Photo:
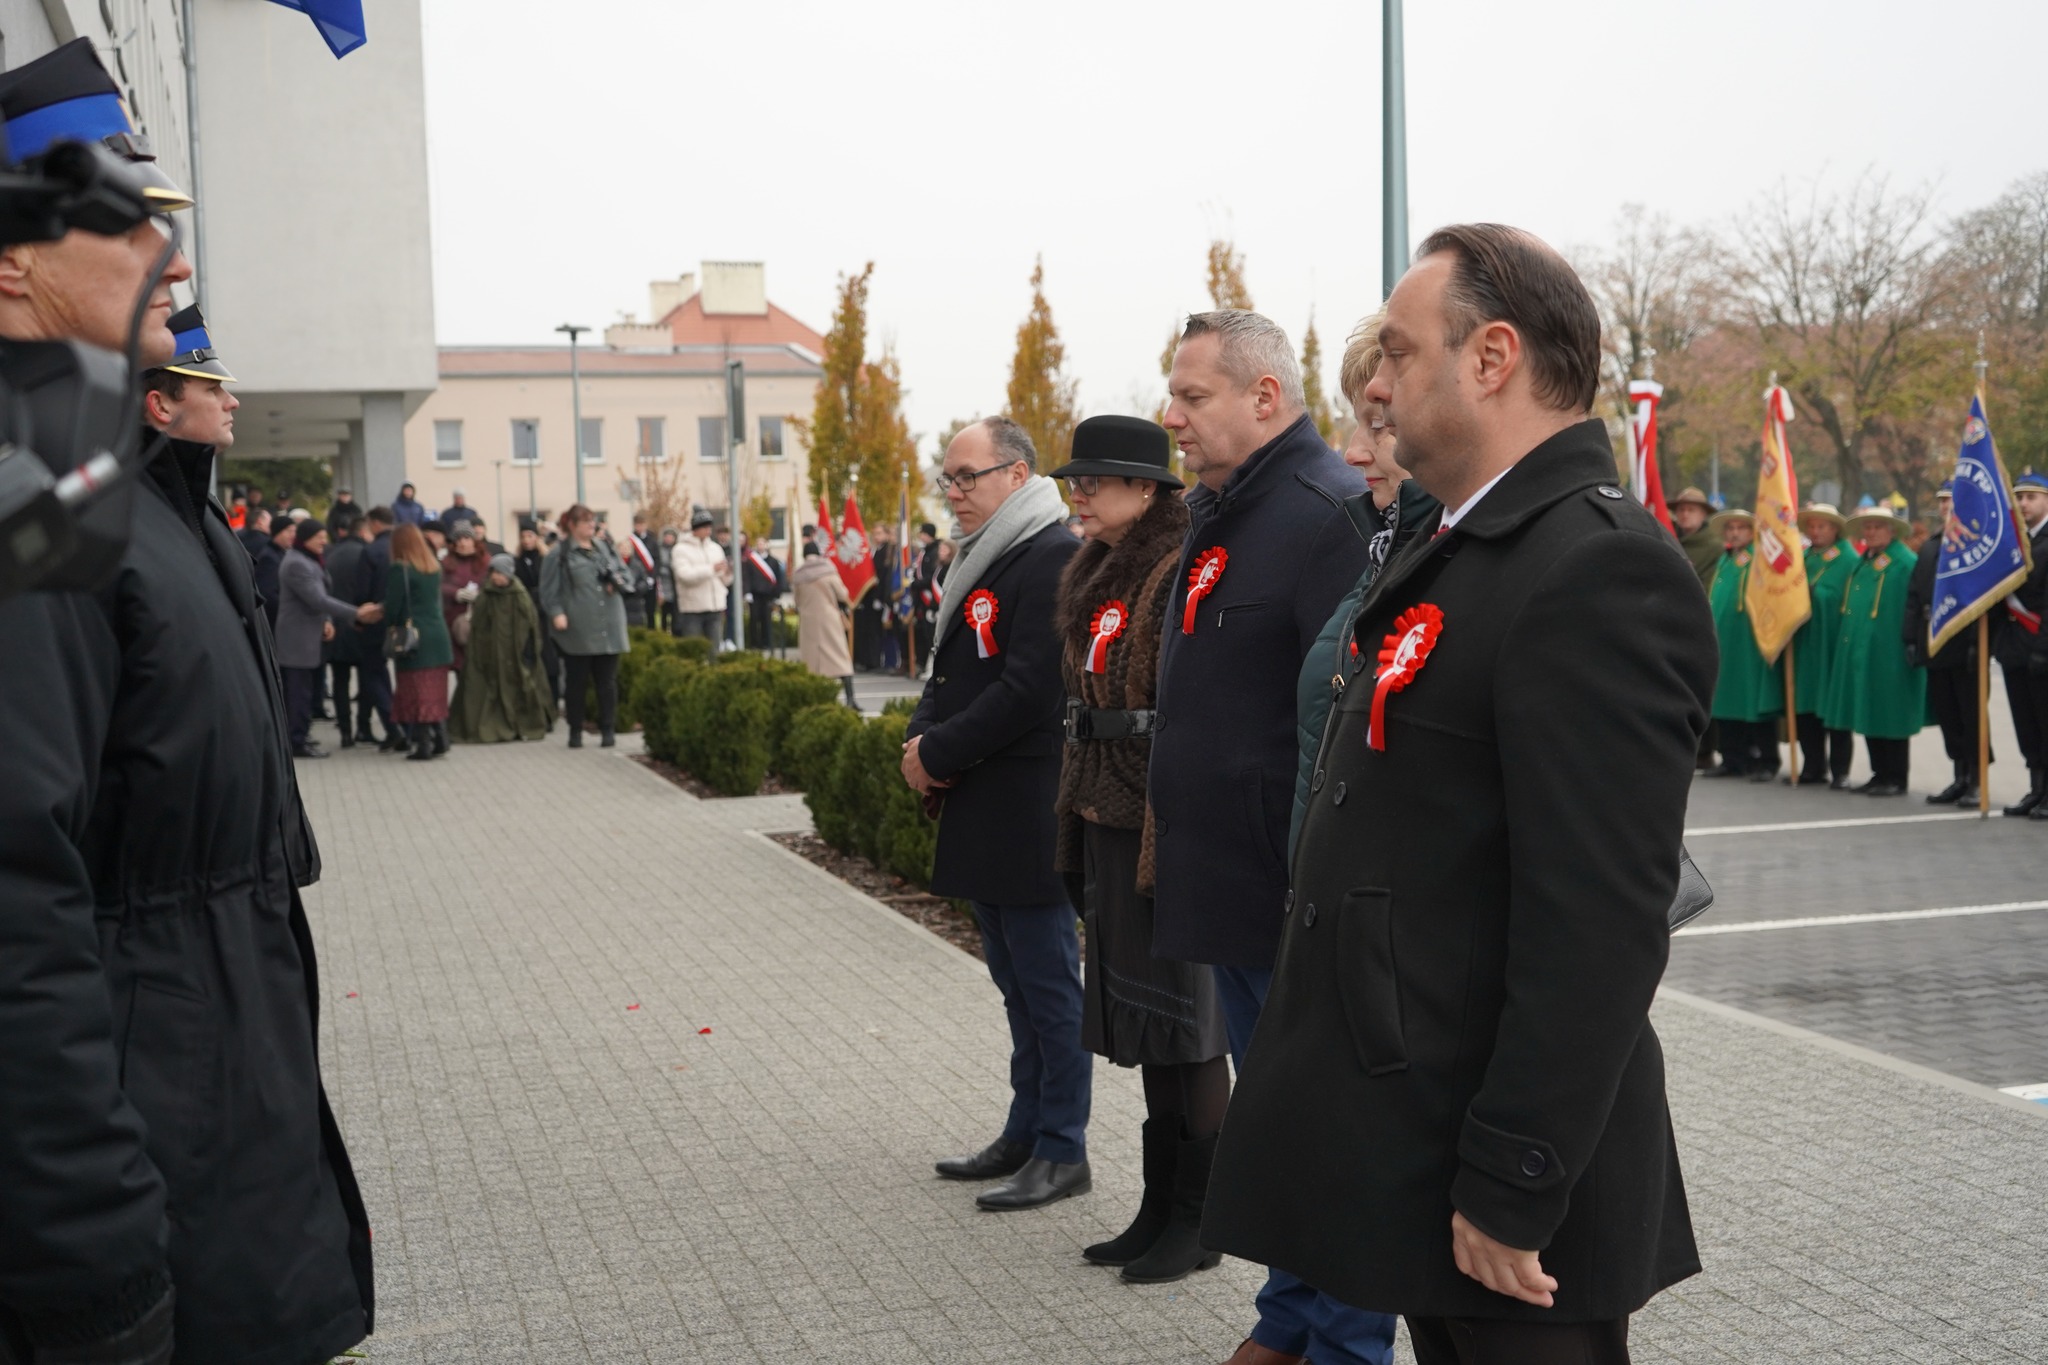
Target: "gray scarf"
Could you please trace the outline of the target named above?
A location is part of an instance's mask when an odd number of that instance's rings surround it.
[[[1007,498],[978,530],[957,539],[957,555],[946,575],[932,652],[933,660],[950,632],[964,621],[962,614],[965,601],[994,563],[1015,546],[1065,518],[1068,512],[1053,479],[1036,475]]]

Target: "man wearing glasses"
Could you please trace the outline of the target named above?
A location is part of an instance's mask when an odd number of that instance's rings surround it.
[[[1040,1207],[1090,1188],[1084,1137],[1092,1096],[1092,1059],[1081,1042],[1082,993],[1076,915],[1054,863],[1064,687],[1055,614],[1060,576],[1078,544],[1062,527],[1067,510],[1053,482],[1035,473],[1037,454],[1022,426],[999,416],[967,426],[948,446],[938,481],[959,526],[958,553],[945,579],[926,688],[908,727],[901,771],[939,822],[932,891],[972,901],[992,977],[1003,995],[1012,1038],[1012,1105],[1001,1135],[976,1154],[939,1161],[938,1174],[956,1180],[1003,1181],[976,1200],[983,1209],[1003,1211]]]

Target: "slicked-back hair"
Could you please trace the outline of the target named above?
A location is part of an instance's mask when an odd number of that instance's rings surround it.
[[[1240,387],[1248,389],[1264,376],[1276,378],[1283,404],[1297,412],[1305,409],[1306,402],[1299,363],[1285,330],[1265,316],[1250,311],[1225,309],[1189,315],[1181,337],[1182,343],[1202,335],[1216,335],[1219,343],[1219,365]]]
[[[1453,272],[1445,293],[1448,347],[1461,346],[1475,328],[1495,320],[1511,324],[1521,337],[1536,398],[1556,410],[1585,412],[1591,409],[1597,390],[1600,364],[1600,322],[1593,301],[1575,271],[1560,255],[1528,231],[1498,224],[1459,224],[1434,231],[1419,247],[1417,260],[1441,253],[1453,256]]]
[[[1005,462],[1020,461],[1032,472],[1036,472],[1037,452],[1029,434],[1023,426],[1011,418],[999,415],[982,419],[981,424],[988,430],[998,459]]]

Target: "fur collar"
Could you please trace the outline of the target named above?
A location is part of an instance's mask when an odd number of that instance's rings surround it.
[[[1097,607],[1110,598],[1121,597],[1134,612],[1139,605],[1133,600],[1163,556],[1179,554],[1191,517],[1182,497],[1176,490],[1160,488],[1151,505],[1120,543],[1113,546],[1090,540],[1070,559],[1061,579],[1058,624],[1062,634],[1085,633]]]

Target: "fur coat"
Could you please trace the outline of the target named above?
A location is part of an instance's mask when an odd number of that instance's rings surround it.
[[[1067,694],[1091,709],[1144,710],[1154,706],[1162,626],[1174,571],[1190,517],[1179,491],[1161,487],[1149,508],[1116,546],[1091,540],[1074,555],[1062,576],[1057,621],[1063,644],[1062,670]],[[1065,746],[1056,812],[1060,823],[1055,866],[1063,873],[1078,875],[1083,869],[1082,822],[1086,820],[1111,828],[1143,829],[1138,890],[1150,895],[1153,879],[1153,833],[1145,794],[1151,741],[1145,738],[1078,741]],[[1088,673],[1085,668],[1097,611],[1111,600],[1126,606],[1128,624],[1107,648],[1104,673]]]

